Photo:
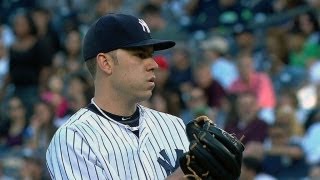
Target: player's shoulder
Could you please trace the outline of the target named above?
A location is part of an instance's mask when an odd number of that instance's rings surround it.
[[[70,117],[60,128],[66,128],[71,129],[76,127],[81,126],[84,124],[89,124],[88,121],[93,118],[94,113],[91,111],[85,108],[82,108],[79,110]]]
[[[66,141],[70,142],[68,137],[77,137],[78,140],[82,140],[86,142],[87,143],[91,142],[95,143],[97,140],[97,132],[96,127],[91,124],[95,124],[91,122],[96,121],[97,117],[97,115],[93,112],[86,108],[81,108],[75,113],[62,125],[58,128],[54,135],[50,144],[51,144],[52,147],[56,146],[51,142],[58,141]]]

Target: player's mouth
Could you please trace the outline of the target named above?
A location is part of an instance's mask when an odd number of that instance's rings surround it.
[[[154,76],[153,76],[147,81],[151,82],[155,82],[156,77]]]
[[[149,79],[148,80],[148,81],[152,87],[152,89],[155,85],[155,81],[156,77],[154,76],[153,76]]]

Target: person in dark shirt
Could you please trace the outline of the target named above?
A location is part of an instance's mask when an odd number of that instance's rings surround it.
[[[257,116],[258,108],[256,96],[252,93],[248,92],[244,92],[239,94],[238,94],[235,101],[236,117],[227,123],[225,130],[228,132],[233,133],[239,138],[243,136],[245,136],[244,137],[241,143],[246,144],[251,141],[263,142],[266,138],[268,133],[268,126],[265,121],[264,121]]]
[[[219,108],[222,106],[224,101],[227,97],[227,93],[220,83],[211,77],[210,64],[209,62],[201,62],[203,63],[198,63],[195,69],[195,83],[204,90],[205,93],[208,98],[208,105],[212,107]]]
[[[32,105],[38,100],[39,91],[44,85],[46,81],[49,74],[49,67],[51,63],[51,57],[48,52],[47,44],[43,41],[39,40],[36,35],[36,28],[34,23],[29,13],[24,12],[20,12],[15,15],[13,22],[13,28],[16,36],[16,40],[10,48],[9,51],[10,60],[9,65],[9,76],[7,84],[11,83],[14,87],[14,95],[19,96],[27,108],[27,113],[29,116],[32,109]]]
[[[9,99],[8,104],[8,113],[6,119],[5,117],[3,122],[7,122],[1,126],[4,130],[5,128],[5,132],[3,132],[4,137],[2,142],[5,147],[8,148],[19,146],[22,146],[24,142],[24,138],[26,134],[27,121],[26,114],[26,108],[19,97],[14,96]]]
[[[309,167],[305,160],[305,154],[301,146],[293,140],[290,136],[290,127],[287,125],[277,121],[273,125],[269,127],[269,134],[270,140],[269,144],[265,146],[265,154],[263,162],[263,169],[268,173],[272,175],[278,179],[301,179],[308,175]]]

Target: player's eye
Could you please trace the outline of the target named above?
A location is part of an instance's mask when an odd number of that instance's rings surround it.
[[[152,57],[152,54],[150,53],[142,52],[139,52],[135,53],[135,56],[140,57],[138,58],[144,59]]]

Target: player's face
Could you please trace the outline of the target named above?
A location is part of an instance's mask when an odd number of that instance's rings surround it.
[[[143,48],[125,49],[127,50],[121,49],[117,50],[117,62],[113,69],[112,76],[112,83],[115,90],[119,92],[122,96],[126,96],[131,100],[135,102],[140,102],[148,99],[152,95],[152,91],[155,86],[155,74],[154,70],[159,67],[152,57],[153,53],[153,47],[145,47]]]

